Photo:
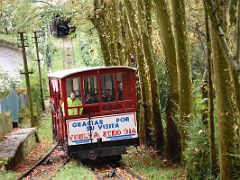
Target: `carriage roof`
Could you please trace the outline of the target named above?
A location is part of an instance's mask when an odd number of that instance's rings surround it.
[[[61,79],[73,74],[85,72],[90,71],[102,70],[106,70],[123,69],[127,69],[135,71],[135,69],[130,67],[124,66],[110,66],[106,67],[89,67],[79,68],[75,68],[64,70],[59,71],[51,73],[48,74],[48,77],[57,78]]]

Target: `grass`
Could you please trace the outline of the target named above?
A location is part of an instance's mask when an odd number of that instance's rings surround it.
[[[63,68],[63,40],[60,38],[54,38],[50,41],[52,41],[54,45],[54,54],[52,56],[52,71],[56,71],[64,69]],[[75,67],[80,67],[84,66],[84,64],[82,58],[79,42],[79,39],[77,38],[73,39],[72,40],[73,44],[73,48],[75,63]]]
[[[171,179],[180,180],[185,179],[184,174],[184,168],[178,165],[172,164],[170,164],[158,157],[155,151],[151,148],[147,150],[143,147],[139,147],[138,150],[134,149],[130,149],[128,154],[123,156],[122,160],[125,164],[133,169],[141,175],[147,179],[156,180],[160,180],[158,179],[165,180]]]
[[[52,123],[51,117],[50,110],[49,113],[45,116],[42,117],[40,122],[39,123],[39,129],[38,127],[37,132],[40,142],[42,141],[46,141],[52,143],[53,139],[52,141],[52,128],[51,121]]]
[[[85,66],[83,62],[82,56],[81,52],[82,53],[80,49],[80,41],[78,37],[77,39],[73,39],[73,47],[75,62],[75,66],[77,67],[81,67]]]
[[[63,48],[61,47],[54,46],[54,53],[52,57],[52,67],[51,65],[52,71],[56,71],[64,69],[63,68]]]
[[[17,173],[9,171],[10,172],[1,172],[0,175],[0,179],[3,180],[13,180],[17,179],[18,175]]]
[[[82,164],[76,161],[73,161],[69,163],[61,169],[55,175],[52,179],[55,180],[90,180],[94,179],[94,175],[92,174],[90,170],[86,169]]]
[[[16,38],[17,36],[16,34],[16,37],[12,36],[14,35],[4,34],[0,33],[0,39],[8,42],[17,43],[17,40],[16,42],[17,38]]]

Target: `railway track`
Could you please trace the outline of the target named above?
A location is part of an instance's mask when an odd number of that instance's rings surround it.
[[[60,146],[56,145],[51,149],[49,150],[47,154],[46,154],[35,164],[25,172],[19,177],[18,176],[18,180],[25,179],[40,179],[40,178],[44,179],[48,178],[53,175],[57,171],[64,165],[69,161],[69,157],[68,157]]]
[[[65,69],[69,69],[74,67],[75,65],[75,60],[74,56],[73,43],[72,39],[69,40],[68,38],[67,40],[63,38],[63,68]]]
[[[126,164],[120,163],[110,163],[112,164],[104,163],[96,163],[92,164],[88,164],[87,167],[91,169],[94,174],[96,178],[96,179],[101,180],[113,179],[120,180],[143,180],[144,178],[139,175],[130,168],[125,165]]]

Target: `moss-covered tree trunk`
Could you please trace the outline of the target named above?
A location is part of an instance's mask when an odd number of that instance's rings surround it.
[[[226,21],[223,19],[226,18],[226,10],[227,2],[218,0],[204,0],[209,17],[211,21],[211,35],[213,55],[214,73],[214,80],[216,96],[217,111],[218,117],[218,131],[219,147],[220,175],[221,179],[232,179],[233,175],[233,160],[230,153],[233,153],[234,133],[234,129],[235,119],[239,120],[239,113],[238,109],[236,105],[236,97],[240,95],[236,92],[236,82],[234,78],[234,73],[237,69],[237,65],[234,60],[231,50],[228,45],[226,38]]]
[[[152,49],[153,49],[151,42],[151,16],[150,12],[151,5],[150,0],[145,0],[145,2],[142,1],[144,0],[139,0],[138,3],[138,13],[139,31],[141,35],[141,37],[145,58],[147,61],[148,68],[150,69],[149,73],[150,77],[150,83],[152,100],[153,118],[153,134],[152,132],[155,146],[160,152],[163,151],[164,141],[163,129],[161,115],[161,110],[160,99],[159,90],[158,86],[159,86],[156,75],[156,71],[155,66],[154,57]]]
[[[193,105],[192,93],[192,89],[191,70],[190,61],[188,56],[187,45],[186,21],[185,16],[185,7],[184,0],[171,0],[172,13],[174,38],[175,40],[176,55],[178,72],[179,87],[179,101],[180,117],[179,126],[180,124],[181,146],[181,159],[183,162],[183,152],[186,147],[186,141],[187,137],[186,126],[192,117],[193,116],[192,103]]]
[[[126,24],[124,16],[125,16],[124,12],[123,3],[121,0],[119,3],[119,8],[118,6],[119,12],[119,17],[118,21],[120,22],[120,34],[118,42],[118,51],[120,63],[120,65],[124,65],[123,66],[128,64],[127,59],[128,59],[127,50],[128,46],[127,48],[127,38],[126,27],[125,23]]]
[[[230,155],[234,136],[233,131],[233,116],[234,114],[232,105],[233,105],[231,98],[233,89],[230,87],[232,87],[230,74],[230,70],[228,66],[227,62],[222,52],[222,50],[217,40],[215,32],[211,29],[211,36],[212,48],[213,58],[214,78],[214,82],[215,86],[218,121],[218,131],[219,149],[220,171],[221,179],[228,180],[232,179],[232,161]]]
[[[117,42],[116,44],[117,39],[117,35],[118,31],[116,33],[115,30],[118,29],[118,26],[120,24],[116,23],[117,20],[115,8],[115,1],[101,1],[103,2],[102,5],[103,13],[105,18],[104,19],[106,36],[108,40],[109,51],[110,55],[111,65],[119,65],[119,60],[117,46]]]
[[[103,4],[99,1],[101,0],[94,0],[94,16],[95,17],[91,18],[91,22],[93,23],[97,30],[100,42],[102,54],[103,54],[103,58],[105,66],[110,66],[110,56],[108,44],[107,37],[105,30],[104,23],[105,19],[104,21],[105,15],[103,13]]]
[[[237,6],[237,27],[236,31],[237,35],[236,52],[236,61],[239,68],[240,66],[240,1],[238,1]],[[238,108],[238,109],[240,113],[240,95],[239,97],[240,91],[240,79],[239,74],[240,76],[239,72],[235,71],[234,74],[235,87],[236,95],[236,101]],[[240,124],[240,119],[239,122]]]
[[[144,110],[144,119],[141,118],[140,127],[140,138],[142,143],[148,144],[150,141],[150,132],[149,128],[150,128],[149,124],[150,124],[152,118],[150,104],[150,90],[148,84],[148,72],[146,66],[146,64],[144,58],[144,54],[143,54],[141,41],[139,35],[138,28],[138,24],[136,23],[135,14],[134,10],[130,1],[128,0],[124,0],[124,3],[126,10],[129,23],[130,29],[133,39],[134,44],[136,51],[137,68],[138,68],[140,82],[142,99],[142,106]]]
[[[180,138],[178,129],[176,123],[176,115],[178,107],[178,83],[176,57],[175,46],[171,23],[169,11],[165,0],[154,0],[156,5],[156,12],[157,22],[159,26],[159,34],[162,44],[166,59],[166,63],[170,84],[167,100],[166,110],[167,132],[167,140],[166,144],[167,146],[167,158],[171,160],[175,160],[180,161]]]
[[[238,66],[240,67],[240,1],[238,1],[237,8],[237,31],[236,29],[237,35],[237,48],[236,57]],[[237,146],[239,150],[240,153],[240,119],[239,117],[237,124],[238,129],[236,131],[236,139],[238,139],[238,142],[236,142]],[[240,88],[238,83],[238,87],[237,87],[239,91],[236,93],[238,94],[237,105],[240,112],[240,98],[239,93],[240,95]],[[239,79],[239,76],[238,77]]]
[[[208,123],[209,135],[210,153],[210,158],[211,170],[212,174],[216,177],[217,173],[216,175],[217,163],[216,159],[215,140],[215,132],[214,113],[214,92],[212,78],[213,73],[212,66],[212,56],[211,58],[212,51],[210,35],[209,26],[209,20],[206,9],[205,10],[205,21],[206,33],[207,51],[207,60],[208,78]]]
[[[136,67],[136,51],[134,43],[133,34],[131,32],[129,22],[126,14],[127,14],[125,9],[124,8],[123,15],[124,13],[123,17],[124,27],[126,35],[125,44],[125,52],[128,59],[128,65],[132,67]]]

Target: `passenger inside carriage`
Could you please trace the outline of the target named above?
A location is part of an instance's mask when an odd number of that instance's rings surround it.
[[[121,81],[118,81],[118,100],[121,101],[123,100],[123,85]]]
[[[96,103],[94,99],[94,97],[92,97],[90,93],[87,93],[85,100],[85,104],[91,104]]]
[[[83,107],[77,108],[78,107],[74,108],[70,108],[73,107],[78,106],[82,106],[82,103],[80,99],[78,98],[76,98],[76,94],[73,90],[70,94],[70,97],[67,98],[68,111],[68,115],[75,115],[82,114],[83,112]],[[65,114],[64,111],[64,103],[62,103],[62,108],[63,114]]]
[[[106,89],[104,95],[103,93],[102,101],[105,102],[111,102],[115,101],[115,99],[112,93],[112,90],[110,89]]]

